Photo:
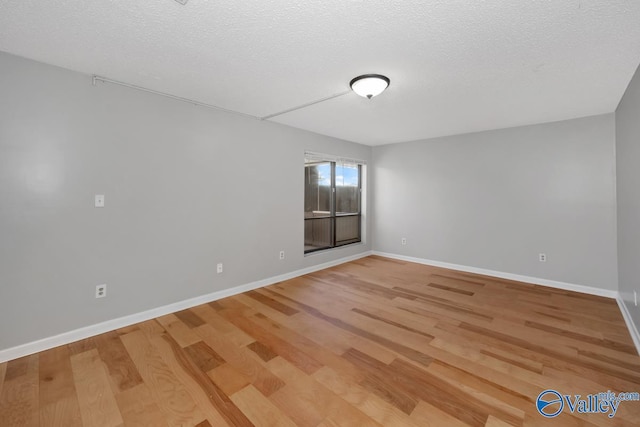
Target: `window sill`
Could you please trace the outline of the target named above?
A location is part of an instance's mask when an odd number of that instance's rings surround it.
[[[323,249],[307,253],[304,253],[304,257],[310,257],[316,255],[324,254],[339,251],[337,250],[353,247],[359,245],[363,245],[366,243],[362,241],[360,241],[331,248]]]

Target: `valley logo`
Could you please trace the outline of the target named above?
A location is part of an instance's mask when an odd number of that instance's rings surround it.
[[[548,418],[553,418],[559,415],[566,407],[571,413],[588,414],[594,413],[607,414],[609,418],[613,418],[616,414],[621,402],[626,401],[640,401],[640,394],[637,392],[623,392],[616,395],[614,392],[609,391],[586,395],[583,399],[581,395],[563,395],[557,391],[552,389],[548,389],[539,394],[536,400],[536,408],[541,415]]]

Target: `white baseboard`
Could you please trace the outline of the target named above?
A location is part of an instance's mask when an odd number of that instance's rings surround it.
[[[640,356],[640,334],[632,318],[624,301],[620,295],[616,299],[619,307],[628,329],[637,351]]]
[[[95,324],[3,350],[0,350],[0,363],[46,350],[124,327],[213,301],[270,285],[334,266],[372,255],[372,250],[355,255],[346,257],[257,281],[174,303],[160,307]]]
[[[617,291],[607,290],[538,278],[513,274],[443,262],[375,251],[369,251],[362,253],[309,267],[280,275],[204,295],[186,300],[81,328],[0,351],[0,363],[70,343],[117,329],[213,301],[270,285],[368,256],[373,254],[385,257],[455,270],[491,276],[501,278],[601,296],[615,298],[619,306],[635,346],[640,354],[640,335],[632,319],[624,302]]]
[[[618,292],[615,290],[610,290],[580,285],[557,281],[503,272],[480,268],[467,266],[444,262],[387,253],[377,251],[373,251],[373,254],[385,257],[406,261],[432,266],[467,272],[484,275],[516,281],[534,284],[583,293],[611,298],[618,298]]]

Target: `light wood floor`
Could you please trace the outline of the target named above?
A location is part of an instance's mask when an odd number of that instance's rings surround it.
[[[623,402],[613,420],[602,414],[572,415],[566,408],[558,418],[546,419],[536,412],[535,401],[541,391],[551,388],[565,394],[587,394],[608,391],[640,392],[640,360],[614,300],[370,256],[360,260],[163,317],[0,365],[0,425],[5,426],[184,426],[429,426],[605,426],[634,425],[640,421],[640,402]]]

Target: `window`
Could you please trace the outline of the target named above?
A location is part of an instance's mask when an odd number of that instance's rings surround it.
[[[305,234],[305,253],[341,246],[361,241],[362,162],[333,158],[329,156],[307,153],[305,157],[305,201],[304,212]]]

